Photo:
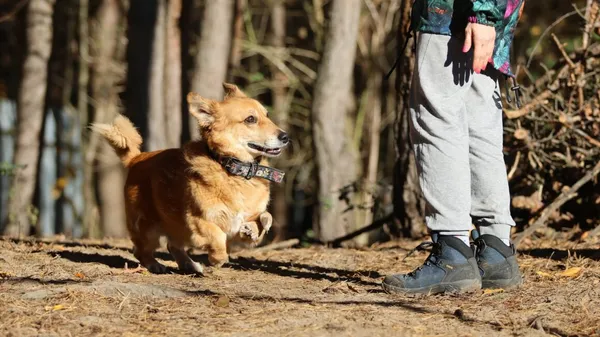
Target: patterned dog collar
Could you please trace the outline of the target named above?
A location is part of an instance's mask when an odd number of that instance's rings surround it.
[[[211,151],[210,152],[212,157],[226,169],[232,175],[245,177],[248,180],[256,177],[268,180],[277,183],[281,183],[285,175],[283,171],[270,167],[257,164],[261,160],[260,156],[255,162],[245,162],[233,157],[225,156],[220,156]]]

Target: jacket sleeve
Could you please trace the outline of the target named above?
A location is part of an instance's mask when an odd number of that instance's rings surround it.
[[[473,4],[472,11],[472,15],[469,19],[470,22],[472,22],[491,26],[495,26],[503,20],[504,16],[503,12],[505,8],[499,4],[500,0],[471,0]]]

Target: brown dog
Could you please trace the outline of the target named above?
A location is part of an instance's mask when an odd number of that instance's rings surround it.
[[[224,83],[225,97],[223,101],[210,100],[193,93],[188,94],[189,112],[197,119],[202,140],[189,142],[180,148],[141,153],[140,148],[142,138],[130,121],[123,116],[118,116],[112,124],[94,124],[91,128],[106,138],[129,171],[125,186],[125,201],[127,226],[134,245],[134,254],[143,266],[153,273],[163,273],[167,269],[154,258],[154,250],[159,247],[159,238],[166,235],[168,242],[168,249],[176,261],[180,269],[186,272],[202,273],[202,266],[191,259],[186,252],[187,246],[207,249],[210,263],[218,267],[228,261],[229,247],[233,244],[253,245],[261,240],[272,224],[272,216],[266,211],[270,198],[270,181],[280,182],[284,173],[267,166],[267,157],[277,157],[289,141],[287,135],[268,118],[266,109],[256,100],[249,98],[234,85]]]

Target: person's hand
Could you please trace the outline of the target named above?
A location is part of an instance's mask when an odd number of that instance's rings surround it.
[[[463,52],[469,52],[473,46],[474,51],[473,54],[473,69],[477,74],[486,69],[488,63],[492,62],[492,58],[495,44],[496,32],[494,27],[475,23],[468,23],[468,24],[465,30],[465,40],[463,48]]]

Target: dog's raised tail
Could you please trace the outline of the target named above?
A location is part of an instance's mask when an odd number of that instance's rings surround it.
[[[119,114],[113,121],[112,124],[105,124],[95,123],[91,124],[90,128],[93,132],[97,132],[107,140],[121,160],[124,166],[128,167],[132,159],[141,153],[140,149],[142,142],[142,137],[130,120],[123,115]]]

